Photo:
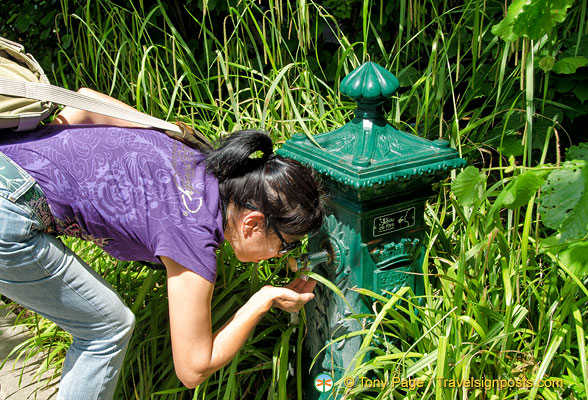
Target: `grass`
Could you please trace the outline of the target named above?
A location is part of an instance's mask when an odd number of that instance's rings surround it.
[[[540,67],[547,56],[562,60],[568,51],[583,54],[586,1],[577,1],[567,12],[567,19],[540,41],[522,37],[505,43],[491,29],[505,14],[503,2],[487,1],[342,1],[358,12],[343,22],[320,2],[272,0],[263,4],[253,1],[206,3],[185,6],[180,12],[161,1],[132,3],[125,7],[106,0],[88,0],[83,2],[63,1],[56,21],[59,49],[54,59],[53,82],[73,89],[86,85],[114,96],[150,114],[191,124],[213,139],[237,129],[260,127],[270,132],[277,145],[298,131],[309,135],[334,130],[351,119],[353,104],[339,95],[338,84],[347,73],[368,59],[379,63],[399,77],[401,86],[388,109],[388,119],[397,127],[424,137],[447,139],[473,166],[441,183],[438,197],[428,202],[425,217],[430,233],[423,266],[425,294],[418,297],[406,293],[384,294],[356,289],[374,302],[374,314],[365,318],[362,346],[346,374],[356,381],[373,377],[391,382],[395,377],[423,383],[422,387],[348,388],[339,385],[345,398],[370,399],[558,399],[585,399],[588,388],[585,334],[587,295],[585,274],[565,261],[564,250],[549,246],[557,230],[543,225],[537,202],[546,196],[530,175],[543,179],[560,165],[562,149],[580,140],[582,133],[573,133],[587,112],[572,88],[565,90],[562,81],[572,80],[581,86],[582,70],[565,75]],[[81,242],[68,242],[113,285],[136,314],[138,322],[115,398],[127,399],[301,399],[301,343],[307,333],[303,324],[282,313],[269,313],[234,360],[193,391],[184,389],[173,373],[167,318],[165,275],[137,264],[120,262]],[[219,328],[248,297],[266,283],[278,284],[288,279],[282,260],[241,266],[226,246],[219,253],[219,276],[213,300],[213,325]],[[69,337],[47,322],[30,315],[21,320],[38,334],[17,352],[47,350],[53,355],[44,367],[58,372]],[[563,382],[563,387],[501,388],[497,387],[460,388],[442,384],[441,377],[455,383],[475,379]],[[336,46],[324,42],[326,28],[336,37]],[[573,248],[579,241],[563,244]]]
[[[405,303],[398,303],[400,292],[386,296],[361,289],[357,291],[372,298],[376,312],[368,321],[356,365],[349,368],[346,375],[358,382],[364,377],[390,382],[395,378],[404,383],[411,379],[422,383],[422,387],[409,389],[400,385],[369,389],[356,384],[353,389],[346,389],[343,398],[388,399],[513,398],[585,398],[584,376],[586,369],[582,313],[580,309],[586,303],[586,288],[580,279],[570,280],[557,263],[549,263],[527,234],[533,221],[520,212],[513,212],[511,228],[502,226],[500,218],[489,221],[488,211],[500,183],[488,188],[482,182],[483,196],[470,204],[461,204],[444,188],[435,206],[429,206],[426,215],[431,231],[424,265],[425,291],[424,296],[409,296]],[[508,388],[508,384],[526,385],[526,382],[542,382],[543,386]],[[375,354],[370,360],[361,360],[366,350],[370,350]],[[460,382],[471,382],[471,388],[455,387]],[[531,251],[537,251],[536,257],[521,257]],[[450,203],[445,205],[444,194]],[[446,213],[453,208],[456,214]]]

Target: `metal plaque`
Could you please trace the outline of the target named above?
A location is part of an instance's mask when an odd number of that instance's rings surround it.
[[[384,235],[392,232],[411,227],[415,225],[415,207],[409,208],[373,218],[373,236],[376,237]]]

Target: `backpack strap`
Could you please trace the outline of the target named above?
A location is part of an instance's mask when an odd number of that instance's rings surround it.
[[[41,101],[47,101],[72,107],[140,124],[178,133],[183,133],[177,125],[176,125],[137,111],[128,109],[124,107],[99,99],[94,98],[60,87],[48,84],[0,78],[0,95],[29,98]]]

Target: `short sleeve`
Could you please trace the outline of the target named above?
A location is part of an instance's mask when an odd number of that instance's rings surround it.
[[[164,256],[172,259],[181,265],[201,276],[205,279],[213,283],[215,282],[217,270],[216,251],[219,245],[219,241],[215,239],[216,235],[215,232],[197,232],[181,229],[177,227],[171,227],[163,230],[154,236],[153,245],[154,255],[158,257]]]

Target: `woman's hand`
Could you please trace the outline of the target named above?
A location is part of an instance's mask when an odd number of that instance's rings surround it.
[[[251,297],[222,328],[213,334],[211,323],[211,303],[213,292],[213,284],[168,257],[160,256],[166,268],[168,276],[167,284],[172,346],[175,370],[181,381],[189,388],[193,388],[203,382],[208,376],[228,363],[245,343],[255,326],[272,306],[291,312],[299,311],[304,304],[314,298],[312,292],[317,282],[313,280],[305,281],[301,279],[296,279],[284,287],[265,286]]]
[[[266,286],[261,290],[272,299],[271,306],[276,307],[288,312],[298,312],[306,303],[314,298],[314,294],[312,294],[317,282],[311,279],[307,281],[299,278],[282,287]]]

